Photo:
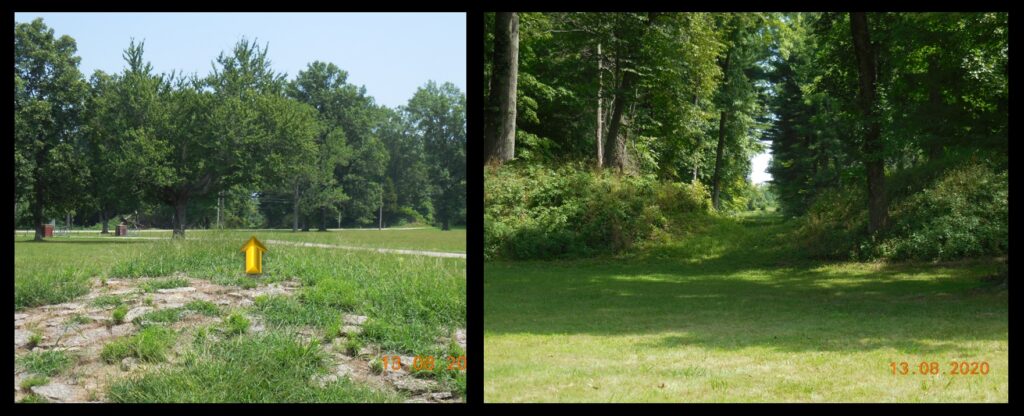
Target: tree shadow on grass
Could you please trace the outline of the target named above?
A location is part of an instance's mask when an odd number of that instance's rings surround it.
[[[807,261],[785,255],[785,245],[776,238],[739,237],[733,241],[718,242],[696,239],[696,247],[668,247],[618,259],[563,262],[491,262],[485,265],[485,329],[488,334],[580,334],[605,336],[658,335],[642,346],[664,348],[695,346],[726,351],[754,347],[788,351],[865,351],[890,348],[903,353],[972,353],[963,342],[1007,340],[1008,300],[1006,292],[979,291],[985,284],[980,278],[999,266],[997,262],[978,261],[955,264],[856,264]],[[770,223],[754,226],[758,233],[779,231]]]

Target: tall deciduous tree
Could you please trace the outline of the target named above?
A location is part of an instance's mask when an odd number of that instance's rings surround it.
[[[859,91],[858,100],[861,111],[867,126],[864,134],[863,151],[863,158],[867,173],[869,220],[868,231],[873,233],[885,227],[888,222],[888,210],[885,189],[884,146],[880,136],[880,122],[875,102],[877,69],[874,48],[871,43],[866,13],[858,13],[850,12],[851,31],[858,67]]]
[[[417,134],[423,138],[431,180],[434,184],[433,203],[435,211],[435,219],[441,226],[443,230],[448,230],[453,222],[465,211],[466,165],[465,95],[450,83],[438,85],[432,81],[417,90],[407,107]]]
[[[29,194],[29,205],[35,229],[35,240],[42,240],[44,223],[48,214],[62,213],[78,204],[79,194],[85,187],[90,172],[80,156],[81,118],[88,87],[78,69],[79,57],[75,56],[77,50],[75,40],[66,35],[56,38],[53,31],[38,18],[30,23],[18,23],[15,28],[15,172],[22,183],[16,184],[16,199],[20,196],[18,191]]]
[[[308,65],[306,70],[300,71],[296,79],[289,85],[289,95],[300,102],[308,104],[317,110],[320,128],[316,136],[316,152],[306,164],[313,168],[304,179],[297,176],[294,185],[294,213],[293,232],[298,228],[300,198],[305,201],[303,210],[308,212],[313,211],[319,216],[319,230],[326,230],[328,213],[333,214],[339,209],[341,203],[346,202],[349,198],[335,175],[336,170],[347,165],[351,157],[351,150],[347,143],[345,131],[342,125],[345,121],[345,113],[356,110],[350,107],[361,103],[353,102],[355,87],[346,83],[347,73],[333,64],[316,61]]]
[[[515,146],[519,49],[519,17],[516,13],[500,12],[495,15],[494,33],[493,74],[491,79],[495,85],[490,91],[488,102],[490,110],[486,121],[484,138],[485,162],[503,163],[515,157]]]

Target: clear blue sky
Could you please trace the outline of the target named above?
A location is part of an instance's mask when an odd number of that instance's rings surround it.
[[[16,13],[15,22],[28,22],[39,16],[58,35],[68,34],[77,41],[80,69],[87,78],[97,69],[110,73],[121,71],[125,64],[121,55],[133,36],[137,41],[145,40],[145,57],[158,73],[176,70],[203,75],[210,73],[212,62],[221,51],[229,51],[243,36],[262,45],[269,43],[268,56],[275,71],[287,73],[290,80],[309,63],[317,60],[334,63],[349,74],[348,83],[365,86],[368,94],[374,97],[377,103],[392,107],[406,104],[418,88],[430,80],[453,83],[465,93],[466,89],[466,17],[461,13]]]

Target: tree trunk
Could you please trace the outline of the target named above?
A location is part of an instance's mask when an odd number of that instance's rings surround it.
[[[41,197],[37,195],[36,198],[36,202],[32,206],[32,210],[33,218],[35,225],[35,232],[34,241],[43,241],[45,220],[43,213],[42,204],[37,201],[41,200]]]
[[[445,231],[450,230],[450,220],[448,216],[445,216],[442,222],[442,230]]]
[[[943,103],[941,89],[941,83],[935,79],[939,71],[938,64],[938,57],[932,56],[929,61],[929,109],[932,115],[942,115]],[[943,136],[942,123],[932,123],[929,128],[931,134],[929,140],[927,147],[927,152],[929,160],[936,160],[942,157],[944,150],[942,143]]]
[[[626,103],[625,96],[626,92],[631,90],[635,76],[635,72],[625,72],[622,77],[622,81],[616,92],[612,116],[609,126],[608,139],[610,141],[608,162],[610,166],[616,168],[621,174],[625,167],[625,140],[619,132]]]
[[[602,123],[603,119],[602,102],[603,74],[601,48],[601,44],[598,42],[597,49],[598,71],[597,117],[596,137],[597,163],[596,167],[600,170],[603,166],[603,143],[602,132],[603,128]]]
[[[851,29],[859,74],[860,107],[864,117],[869,122],[863,146],[864,161],[867,173],[869,220],[868,231],[873,233],[886,227],[888,222],[887,203],[885,192],[884,159],[884,146],[880,138],[880,124],[875,110],[876,78],[876,64],[873,49],[870,42],[867,17],[863,12],[858,13],[850,12]]]
[[[299,212],[299,187],[297,182],[294,187],[293,206],[293,225],[292,232],[298,232]]]
[[[34,201],[32,201],[31,208],[33,215],[33,219],[36,226],[34,241],[43,241],[45,220],[44,215],[43,204],[45,200],[45,186],[38,183],[33,188],[33,193]],[[33,174],[33,178],[42,178],[42,172],[40,168],[45,162],[47,148],[37,149],[35,156],[36,162]],[[40,141],[44,142],[40,133]]]
[[[617,169],[621,173],[626,169],[626,142],[625,137],[620,137],[619,131],[622,123],[622,116],[627,105],[632,104],[626,102],[625,97],[629,94],[634,94],[632,90],[637,76],[632,67],[630,71],[622,71],[621,81],[614,96],[612,116],[610,121],[607,140],[611,141],[610,152],[606,159],[609,165]],[[617,71],[621,68],[620,59],[623,53],[620,46],[617,46],[615,55],[616,67]],[[644,30],[649,29],[658,13],[654,12],[649,12]],[[634,52],[640,48],[640,41],[636,40],[635,44],[629,49]],[[617,38],[623,38],[620,33],[616,33]],[[640,33],[639,39],[643,38],[644,33]]]
[[[696,140],[696,147],[697,157],[694,162],[693,171],[693,177],[692,182],[696,182],[698,177],[699,164],[701,155],[702,134],[698,134]],[[698,107],[699,103],[699,96],[695,94],[694,101],[694,107]]]
[[[105,208],[100,211],[101,215],[102,229],[101,234],[109,234],[108,223],[109,219],[108,210]]]
[[[485,132],[496,135],[489,141],[485,139],[485,163],[502,163],[514,158],[516,123],[516,94],[517,90],[519,30],[518,26],[519,18],[516,13],[501,12],[496,13],[494,51],[492,69],[492,79],[496,80],[496,86],[491,90],[490,97],[493,106],[493,101],[497,99],[498,113],[494,119],[491,132]],[[498,123],[500,119],[500,130]]]
[[[720,210],[720,184],[722,164],[726,134],[727,123],[730,110],[728,104],[720,111],[720,117],[719,136],[716,151],[716,159],[712,182],[712,192],[713,206],[716,210]],[[729,80],[729,70],[730,60],[732,49],[726,51],[726,55],[722,63],[723,83],[727,85]]]
[[[716,210],[721,210],[720,199],[720,193],[721,189],[720,185],[722,164],[724,151],[728,113],[727,111],[722,111],[720,114],[720,118],[719,137],[716,152],[715,171],[714,169],[712,184],[712,193],[713,205]]]
[[[186,218],[187,198],[180,198],[174,202],[175,211],[172,238],[185,238]]]
[[[320,208],[321,214],[321,219],[320,226],[317,231],[327,231],[326,222],[326,207],[322,207]]]
[[[302,231],[304,232],[308,232],[309,230],[309,215],[304,213],[302,216]]]

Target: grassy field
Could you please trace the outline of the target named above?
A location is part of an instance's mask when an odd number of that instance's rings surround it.
[[[837,263],[799,260],[789,248],[785,237],[790,226],[773,214],[718,220],[702,232],[669,245],[646,247],[615,259],[547,262],[487,262],[485,280],[485,402],[1006,402],[1008,398],[1008,292],[994,288],[979,279],[999,269],[992,261],[934,264]],[[985,361],[990,369],[987,375],[949,375],[953,361]],[[921,362],[938,362],[940,375],[913,374]],[[889,362],[908,362],[910,374],[894,376]]]
[[[345,313],[365,316],[361,334],[348,336],[347,347],[358,350],[360,346],[373,344],[381,350],[406,355],[458,356],[465,353],[458,344],[437,342],[459,328],[465,328],[465,260],[269,244],[263,260],[264,274],[257,278],[243,275],[240,247],[252,232],[238,231],[219,233],[189,231],[187,240],[136,240],[81,236],[33,242],[29,236],[15,237],[15,313],[34,307],[76,300],[107,279],[138,280],[139,298],[157,290],[189,285],[184,276],[230,287],[254,288],[277,282],[295,283],[295,295],[271,294],[258,296],[250,306],[225,311],[207,302],[191,303],[179,309],[162,309],[143,316],[143,321],[168,326],[193,313],[217,316],[230,330],[231,322],[238,323],[240,330],[223,332],[234,336],[208,337],[197,335],[209,329],[191,328],[175,332],[175,338],[193,341],[178,354],[186,359],[112,384],[107,394],[110,400],[135,402],[190,401],[297,402],[402,401],[401,395],[363,386],[343,378],[324,387],[313,387],[301,382],[330,369],[330,360],[316,344],[328,342],[342,330]],[[442,232],[435,229],[378,232],[360,231],[357,239],[338,238],[338,242],[390,248],[465,248],[465,231]],[[437,370],[431,377],[448,390],[465,394],[465,372]],[[129,357],[149,342],[143,339],[120,338],[107,344]],[[114,306],[128,302],[116,296],[106,294],[91,303]],[[266,323],[267,330],[257,335],[246,330],[254,318]],[[259,239],[286,239],[281,236],[260,232]],[[315,334],[313,343],[305,343],[299,333]],[[404,233],[417,233],[413,236],[392,237]]]
[[[186,236],[198,236],[204,239],[214,239],[243,240],[255,234],[261,240],[272,239],[288,241],[319,243],[346,246],[419,250],[464,253],[466,245],[466,229],[460,228],[444,231],[434,228],[414,228],[407,229],[352,229],[300,232],[292,232],[288,230],[186,230]],[[72,233],[72,237],[55,237],[55,241],[65,239],[118,239],[111,234],[102,235],[97,231],[88,231],[80,230]],[[171,230],[146,230],[139,233],[140,237],[149,237],[170,238],[172,234]],[[30,240],[30,231],[21,231],[15,239]]]

